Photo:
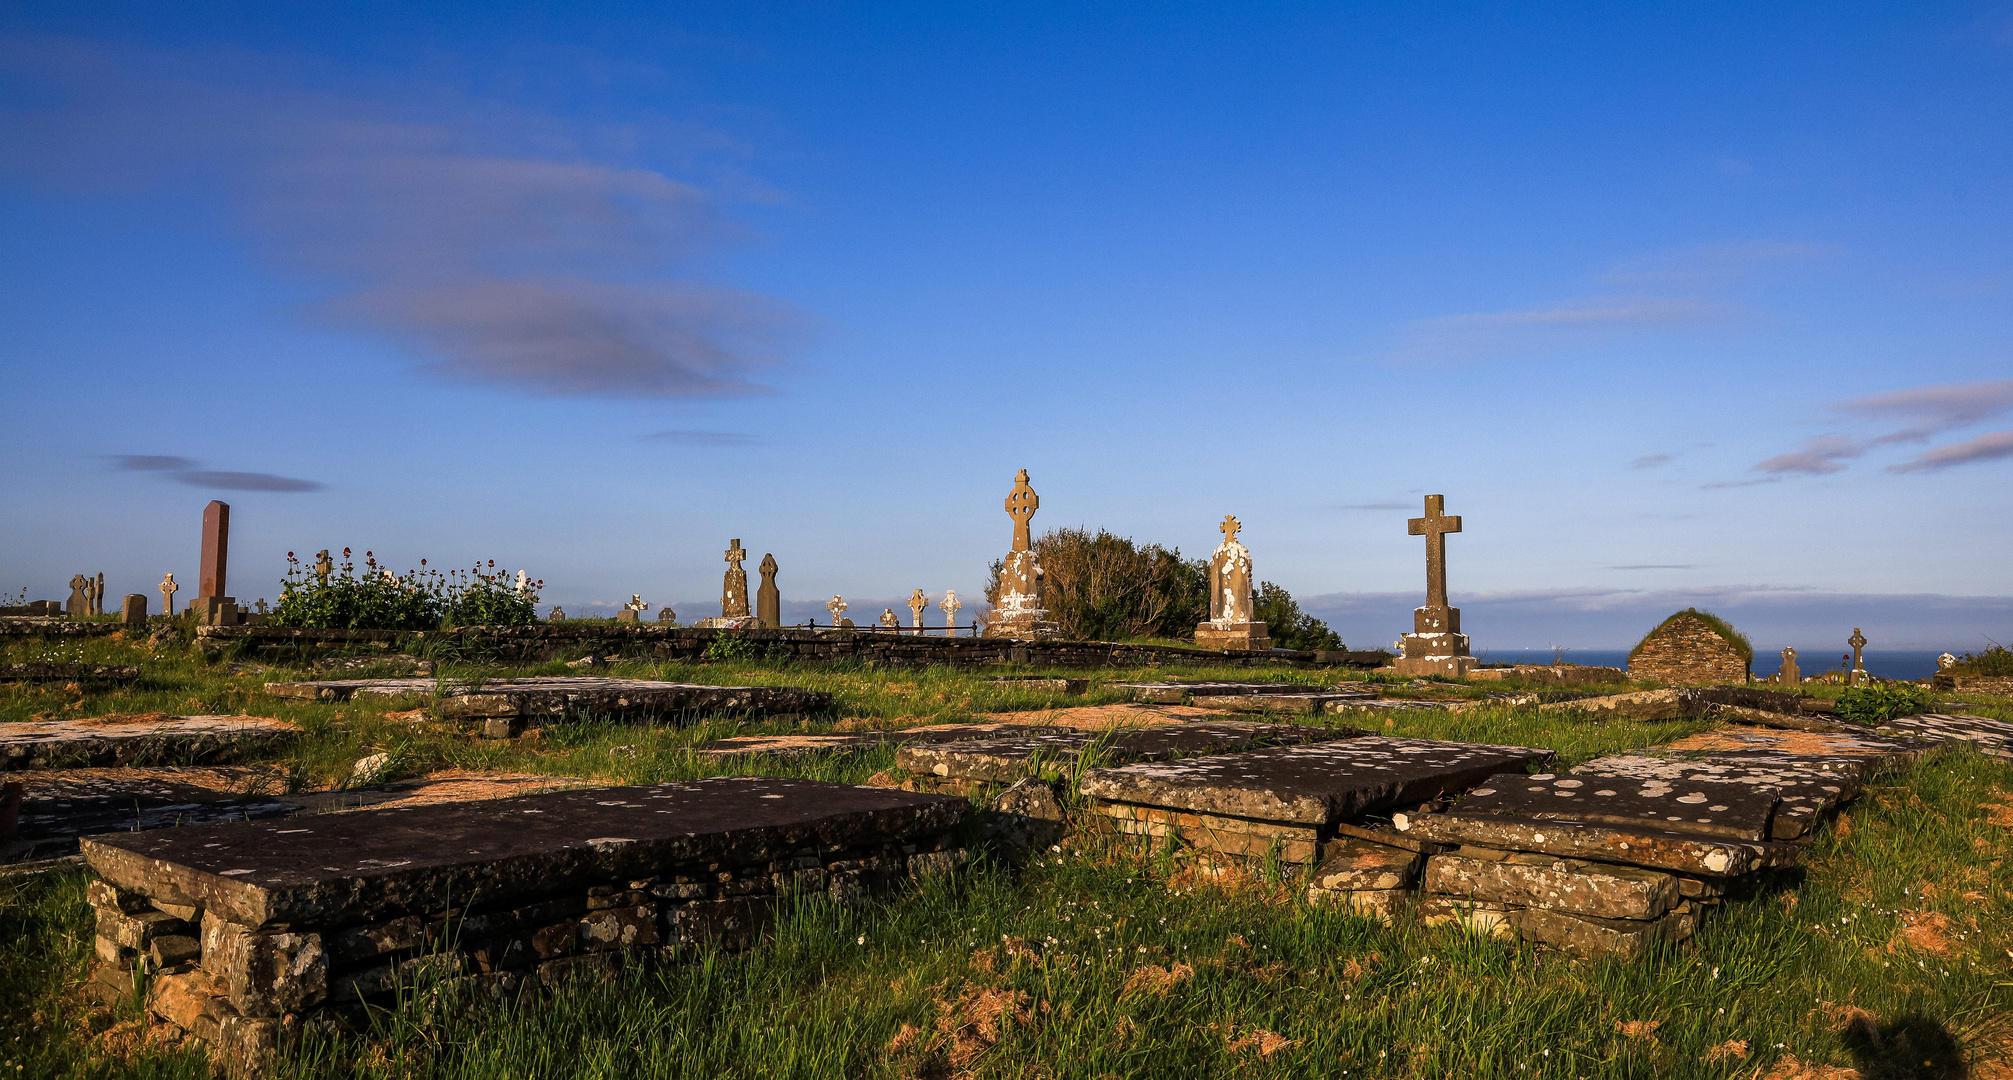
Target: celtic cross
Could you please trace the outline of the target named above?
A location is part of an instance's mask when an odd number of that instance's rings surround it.
[[[1005,510],[1015,522],[1015,534],[1012,551],[1025,551],[1031,548],[1029,521],[1038,508],[1040,500],[1029,484],[1029,476],[1026,469],[1021,469],[1018,473],[1015,486],[1005,501]]]

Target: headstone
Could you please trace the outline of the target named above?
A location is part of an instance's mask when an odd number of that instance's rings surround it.
[[[831,616],[833,627],[839,627],[843,624],[842,614],[848,607],[839,594],[834,594],[833,598],[825,606]]]
[[[101,572],[96,575],[93,599],[93,615],[103,615],[106,592],[104,574]]]
[[[1938,656],[1936,661],[1939,672],[1947,672],[1956,666],[1959,661],[1957,657],[1947,651]]]
[[[1847,680],[1849,685],[1857,687],[1864,684],[1868,678],[1863,666],[1863,650],[1868,641],[1863,635],[1861,629],[1856,627],[1851,638],[1847,642],[1852,648],[1851,665]]]
[[[1777,678],[1778,684],[1785,687],[1795,687],[1800,685],[1802,680],[1796,661],[1796,650],[1792,647],[1785,647],[1782,651],[1782,662]]]
[[[171,618],[175,614],[173,595],[179,588],[174,579],[173,572],[164,573],[164,579],[158,587],[163,596],[163,613]]]
[[[642,611],[647,610],[647,605],[638,594],[632,594],[632,600],[623,606],[617,615],[618,622],[635,623],[639,622]]]
[[[660,609],[657,615],[657,621],[662,624],[671,624],[676,622],[676,612],[671,608],[667,606]]]
[[[888,630],[899,631],[900,627],[899,620],[891,608],[885,608],[878,620],[878,626]]]
[[[1460,610],[1449,605],[1446,578],[1445,534],[1462,531],[1462,517],[1444,515],[1444,495],[1425,495],[1423,517],[1408,520],[1408,533],[1426,537],[1427,571],[1427,604],[1415,610],[1415,630],[1401,639],[1404,653],[1392,666],[1401,674],[1416,676],[1437,675],[1460,678],[1480,664],[1469,652],[1469,638],[1461,632]]]
[[[258,614],[265,615],[269,613],[267,603],[264,598],[260,598],[256,604],[256,610]]]
[[[567,617],[561,607],[555,605],[551,610],[548,621],[556,622],[565,620]]]
[[[744,619],[750,615],[747,586],[747,575],[741,564],[747,555],[739,539],[732,539],[724,557],[729,566],[724,576],[722,600],[722,619]]]
[[[205,625],[233,625],[238,622],[235,601],[227,592],[228,539],[230,515],[229,504],[213,499],[204,509],[198,596],[192,601],[192,608],[197,611],[198,621]]]
[[[72,617],[84,617],[90,613],[89,580],[85,575],[74,575],[70,584],[71,594],[66,604],[65,613]]]
[[[907,605],[912,612],[912,625],[920,635],[923,628],[922,616],[928,605],[928,600],[921,589],[915,589]]]
[[[1630,677],[1676,684],[1746,684],[1749,680],[1749,661],[1739,649],[1694,609],[1687,609],[1668,618],[1640,642],[1629,654],[1628,669]]]
[[[1003,561],[999,579],[999,597],[982,636],[1030,639],[1052,636],[1059,630],[1058,624],[1049,619],[1049,612],[1041,607],[1040,592],[1041,569],[1031,543],[1030,522],[1039,505],[1038,497],[1031,487],[1027,470],[1020,469],[1015,486],[1005,501],[1005,509],[1015,524],[1013,547]]]
[[[129,625],[144,625],[147,620],[147,597],[143,594],[127,594],[124,599],[122,613],[122,622]]]
[[[761,580],[757,595],[757,617],[761,626],[772,629],[780,628],[780,595],[776,580],[778,566],[771,552],[765,555],[758,568]]]
[[[1215,550],[1209,563],[1210,619],[1197,627],[1195,637],[1198,647],[1220,649],[1267,650],[1272,647],[1266,624],[1253,619],[1254,587],[1252,560],[1249,551],[1236,538],[1242,526],[1234,516],[1226,516],[1220,527],[1225,539]]]
[[[954,638],[957,634],[957,626],[955,620],[955,614],[963,605],[958,599],[954,590],[947,590],[944,600],[938,606],[945,614],[947,636]]]
[[[529,592],[530,585],[527,572],[521,569],[517,573],[515,583],[515,592],[520,598]]]
[[[317,553],[314,573],[319,583],[326,585],[334,570],[334,565],[329,550],[323,549]]]

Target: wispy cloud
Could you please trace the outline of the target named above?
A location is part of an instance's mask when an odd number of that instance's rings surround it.
[[[762,441],[755,436],[743,433],[696,430],[666,430],[639,436],[642,440],[693,446],[736,446],[753,445]]]
[[[1712,482],[1700,485],[1700,490],[1710,490],[1738,488],[1777,483],[1781,482],[1781,476],[1772,476],[1767,478],[1737,481],[1724,481]]]
[[[1821,474],[1843,471],[1848,467],[1842,462],[1863,456],[1865,451],[1861,441],[1846,436],[1828,435],[1807,439],[1803,449],[1774,456],[1756,464],[1751,470],[1768,473],[1792,473]]]
[[[2013,457],[2013,429],[1985,434],[1963,442],[1942,446],[1926,452],[1911,461],[1888,466],[1888,471],[1907,472],[1938,470],[1961,464]]]
[[[1676,455],[1672,453],[1656,453],[1637,458],[1631,464],[1631,468],[1642,469],[1660,467],[1676,459]]]
[[[127,471],[160,471],[183,470],[193,468],[197,463],[191,459],[176,456],[158,455],[115,455],[113,459],[117,469]]]
[[[348,98],[305,90],[261,58],[112,50],[67,41],[16,41],[0,47],[0,79],[36,91],[13,95],[0,120],[13,170],[68,190],[111,184],[219,190],[259,248],[282,266],[326,283],[334,293],[307,313],[344,329],[387,337],[413,351],[431,374],[543,394],[690,397],[757,391],[756,374],[779,358],[807,321],[780,300],[704,281],[704,266],[739,237],[719,192],[629,162],[625,152],[595,145],[598,135],[544,117],[412,86]]]
[[[1416,320],[1400,328],[1401,345],[1387,356],[1400,363],[1437,363],[1471,361],[1544,349],[1582,346],[1650,330],[1707,323],[1729,317],[1736,309],[1731,305],[1710,299],[1643,296],[1622,296],[1570,300],[1528,309],[1456,314]]]
[[[1749,239],[1700,244],[1619,261],[1598,277],[1599,281],[1620,285],[1682,285],[1693,287],[1729,285],[1764,268],[1839,256],[1845,249],[1835,244]]]
[[[197,460],[167,455],[113,455],[114,468],[121,471],[141,471],[162,473],[168,478],[195,487],[218,490],[284,492],[307,492],[321,490],[326,486],[321,482],[260,472],[199,470]]]

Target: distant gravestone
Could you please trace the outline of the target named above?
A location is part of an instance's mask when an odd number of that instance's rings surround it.
[[[956,613],[963,605],[958,599],[954,590],[947,590],[944,600],[937,606],[945,613],[947,636],[955,637],[957,633],[957,628],[955,620]]]
[[[842,614],[848,607],[839,594],[834,594],[833,598],[825,606],[831,616],[834,627],[839,627],[851,620],[842,620]]]
[[[173,594],[179,590],[172,572],[164,573],[164,579],[158,587],[163,596],[163,610],[165,615],[172,617],[174,612]]]
[[[89,614],[90,602],[88,593],[89,579],[82,575],[74,575],[70,584],[71,592],[65,607],[65,613],[72,617],[83,617]]]
[[[1786,647],[1781,651],[1782,661],[1777,678],[1778,684],[1787,687],[1794,687],[1799,686],[1802,680],[1796,661],[1797,653],[1793,647]]]
[[[647,609],[647,605],[638,594],[632,594],[632,600],[624,606],[617,616],[618,622],[631,623],[636,623],[640,621],[641,612]]]
[[[93,615],[103,615],[106,592],[104,573],[100,572],[96,575],[93,594]]]
[[[1226,516],[1219,528],[1225,538],[1212,555],[1209,566],[1210,619],[1196,627],[1195,638],[1198,647],[1220,649],[1265,650],[1272,648],[1266,624],[1254,620],[1253,567],[1249,550],[1236,539],[1242,526],[1234,516]]]
[[[330,553],[326,548],[317,553],[314,573],[319,583],[326,585],[334,570],[334,565]]]
[[[662,624],[672,624],[676,622],[676,612],[671,608],[667,606],[660,609],[657,615],[657,621]]]
[[[885,629],[898,631],[900,627],[899,620],[891,608],[885,608],[878,620],[878,625]]]
[[[1031,541],[1030,522],[1039,505],[1038,496],[1031,487],[1027,470],[1020,469],[1015,484],[1005,501],[1005,509],[1015,524],[1013,547],[1003,561],[999,579],[999,598],[985,631],[985,636],[1030,639],[1052,636],[1059,631],[1058,624],[1049,619],[1049,611],[1041,606],[1040,587],[1042,572]]]
[[[1948,652],[1944,652],[1937,657],[1937,667],[1939,672],[1947,672],[1956,666],[1959,661],[1956,656]]]
[[[129,594],[124,597],[122,612],[122,622],[129,625],[144,625],[147,620],[147,597],[143,594]]]
[[[778,566],[772,554],[766,554],[758,568],[761,580],[757,595],[757,617],[761,626],[772,629],[780,628],[780,595],[776,580]]]
[[[228,547],[230,505],[213,499],[204,509],[198,595],[192,602],[191,608],[196,611],[199,623],[206,625],[234,625],[238,623],[236,602],[227,592]]]
[[[1852,637],[1846,642],[1852,647],[1851,668],[1848,674],[1848,685],[1859,686],[1866,682],[1867,676],[1863,666],[1863,649],[1868,643],[1860,628],[1855,627]]]
[[[912,613],[912,625],[920,634],[923,627],[923,612],[928,608],[928,600],[921,589],[915,589],[907,605]]]
[[[729,567],[724,577],[723,586],[721,617],[731,619],[747,618],[750,614],[747,586],[747,575],[741,564],[747,555],[739,539],[732,539],[724,557]]]
[[[1708,684],[1743,683],[1750,681],[1751,650],[1744,650],[1738,634],[1716,617],[1690,609],[1673,614],[1648,635],[1630,652],[1628,667],[1629,677],[1675,684]]]
[[[562,608],[558,606],[554,606],[551,610],[548,621],[554,622],[563,621],[567,617]]]
[[[1401,639],[1404,655],[1393,664],[1398,673],[1416,676],[1431,675],[1463,677],[1480,664],[1469,652],[1469,638],[1461,632],[1460,609],[1450,606],[1447,592],[1445,535],[1462,531],[1462,517],[1444,514],[1444,496],[1436,494],[1424,496],[1424,517],[1408,519],[1408,533],[1426,537],[1428,604],[1415,610],[1415,630]]]

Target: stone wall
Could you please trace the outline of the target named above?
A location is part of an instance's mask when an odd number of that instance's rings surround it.
[[[1175,664],[1205,666],[1247,666],[1277,663],[1374,667],[1388,657],[1380,652],[1219,650],[1098,642],[926,636],[824,629],[724,629],[592,623],[561,623],[409,633],[359,630],[303,630],[267,626],[201,627],[197,632],[198,646],[215,655],[236,647],[268,656],[303,655],[372,645],[424,650],[429,644],[507,661],[530,662],[604,654],[639,659],[696,660],[717,642],[734,656],[783,662],[854,662],[897,667],[944,665],[956,667],[1015,664],[1051,667],[1136,667]]]
[[[1632,678],[1679,684],[1747,683],[1750,679],[1748,664],[1734,647],[1702,620],[1685,614],[1672,619],[1652,634],[1629,659],[1628,675]]]
[[[1932,676],[1931,685],[1932,689],[1968,693],[1976,693],[2000,696],[2013,696],[2013,677],[1999,676],[1939,675]]]

